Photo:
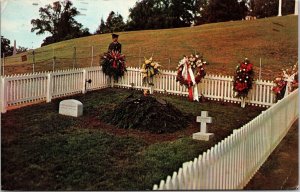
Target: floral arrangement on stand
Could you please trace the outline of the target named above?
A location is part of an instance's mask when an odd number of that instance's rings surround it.
[[[296,63],[292,68],[291,70],[287,69],[286,70],[282,70],[282,75],[274,80],[274,82],[276,85],[276,86],[272,88],[272,90],[276,96],[276,99],[277,101],[285,97],[288,93],[293,91],[298,88],[298,66]]]
[[[104,54],[101,58],[101,62],[100,64],[105,75],[112,77],[116,81],[118,81],[118,78],[123,76],[126,70],[125,55],[122,54],[118,52],[112,51],[110,52],[104,53]]]
[[[151,86],[153,86],[153,77],[158,74],[160,73],[160,69],[158,69],[162,66],[157,62],[153,61],[153,59],[152,57],[148,59],[145,58],[144,64],[142,66],[141,73],[143,74],[143,78],[142,80],[143,84],[147,84]]]
[[[207,63],[203,59],[203,58],[196,54],[194,56],[193,54],[189,56],[184,56],[184,58],[178,62],[180,63],[179,64],[177,68],[177,74],[176,81],[180,83],[180,85],[183,85],[187,87],[189,92],[189,97],[188,97],[190,101],[199,101],[198,90],[196,85],[201,81],[201,79],[205,77],[206,73],[204,69],[204,67]]]
[[[245,58],[244,61],[237,65],[236,69],[236,73],[234,77],[233,88],[233,89],[236,93],[236,97],[240,98],[243,100],[247,97],[249,92],[252,88],[254,76],[253,64],[247,59],[249,58]]]

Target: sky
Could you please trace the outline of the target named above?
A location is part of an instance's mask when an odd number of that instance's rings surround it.
[[[38,48],[42,43],[44,38],[50,35],[48,32],[43,35],[36,35],[35,32],[31,32],[32,25],[30,20],[39,18],[39,8],[49,4],[51,4],[58,0],[0,0],[1,6],[1,35],[7,38],[11,41],[12,46],[15,39],[16,41],[17,47],[20,46],[28,48]],[[73,4],[82,15],[76,16],[75,19],[84,26],[82,28],[88,28],[91,33],[95,32],[100,23],[101,18],[106,19],[110,11],[117,12],[123,16],[124,20],[127,20],[129,13],[129,8],[132,8],[138,0],[71,0]]]

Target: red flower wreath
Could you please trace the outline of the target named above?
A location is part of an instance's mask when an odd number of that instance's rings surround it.
[[[247,97],[248,93],[252,87],[254,74],[253,68],[253,64],[246,58],[245,58],[244,62],[240,63],[241,64],[237,66],[236,70],[236,74],[234,78],[233,90],[238,93],[237,94],[236,97],[243,98]]]

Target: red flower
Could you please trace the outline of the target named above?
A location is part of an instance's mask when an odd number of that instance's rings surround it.
[[[280,87],[274,87],[273,90],[273,92],[278,93],[280,93],[281,89]]]
[[[240,65],[240,69],[243,70],[247,72],[251,71],[253,68],[253,64],[249,63],[247,64],[243,63]]]
[[[247,88],[247,84],[245,83],[237,83],[235,87],[236,90],[241,91],[242,91]]]

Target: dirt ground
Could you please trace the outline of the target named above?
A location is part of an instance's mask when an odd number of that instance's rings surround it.
[[[250,181],[244,189],[247,190],[291,190],[298,189],[299,185],[299,179],[298,175],[299,171],[298,162],[298,126],[299,124],[297,120],[291,128],[288,133],[285,137],[269,157],[267,160]]]

